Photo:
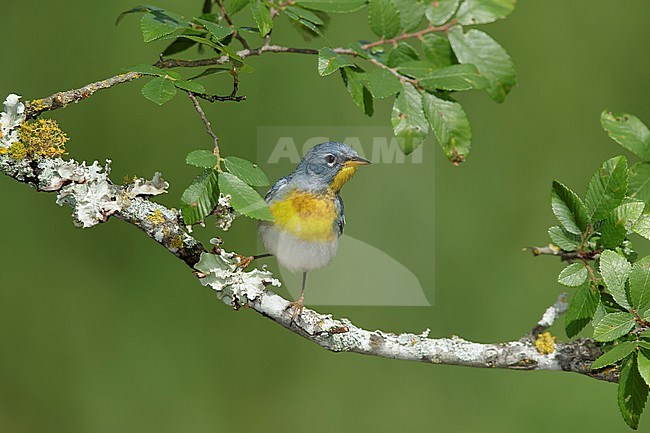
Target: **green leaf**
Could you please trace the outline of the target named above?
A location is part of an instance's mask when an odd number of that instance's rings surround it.
[[[409,154],[420,145],[421,145],[428,132],[428,123],[423,111],[422,102],[422,97],[416,88],[408,82],[403,84],[402,90],[396,99],[393,107],[391,121],[395,135],[402,150],[405,154]]]
[[[390,0],[369,0],[369,24],[372,31],[377,35],[383,38],[391,38],[398,34],[400,30],[400,19],[398,10],[394,3]]]
[[[207,45],[218,50],[223,50],[221,45],[203,37],[191,34],[178,34],[180,35],[168,36],[164,37],[165,39],[174,38],[181,38],[188,39],[197,43]]]
[[[186,90],[190,92],[200,94],[204,94],[206,91],[205,87],[202,84],[191,81],[183,80],[174,80],[174,85],[179,88]]]
[[[433,63],[423,60],[409,60],[401,63],[398,67],[399,72],[406,75],[416,78],[419,78],[427,76],[435,72],[439,67]]]
[[[233,33],[233,29],[229,27],[222,26],[213,22],[201,19],[196,18],[195,21],[196,21],[205,27],[214,38],[219,41],[225,38]]]
[[[646,238],[646,239],[650,239],[650,214],[643,214],[632,227],[632,230],[636,233]]]
[[[428,75],[420,78],[417,82],[424,88],[432,91],[440,89],[445,90],[454,90],[459,91],[473,89],[485,89],[488,85],[487,80],[480,74],[474,65],[468,64],[454,65],[442,68],[432,72]]]
[[[457,101],[439,98],[429,93],[424,93],[422,102],[426,116],[437,140],[447,157],[452,163],[457,164],[464,161],[470,151],[472,134],[469,121],[461,105]]]
[[[647,126],[636,117],[626,113],[616,113],[606,110],[601,113],[601,125],[612,139],[639,157],[644,161],[650,162],[650,131]]]
[[[270,184],[269,180],[263,171],[255,164],[245,159],[233,156],[230,156],[223,159],[224,166],[227,171],[236,176],[247,184],[254,187],[260,187],[267,186]]]
[[[553,244],[565,251],[576,251],[581,243],[580,237],[575,235],[571,234],[562,228],[558,226],[554,226],[548,229],[549,236]]]
[[[619,218],[613,211],[605,220],[600,230],[601,235],[600,242],[605,248],[613,249],[620,245],[627,235],[626,220],[625,218]]]
[[[210,14],[212,11],[212,4],[213,6],[212,0],[203,0],[203,4],[202,11],[203,14]]]
[[[186,164],[198,167],[211,169],[216,167],[217,163],[217,156],[213,152],[206,150],[201,149],[189,152],[186,158]]]
[[[260,31],[261,36],[266,36],[271,30],[273,26],[273,21],[272,16],[270,10],[266,4],[261,0],[251,0],[250,2],[252,14],[255,21]]]
[[[316,25],[324,25],[324,21],[320,17],[314,13],[306,9],[296,6],[290,5],[286,7],[286,10],[294,14],[298,17],[306,20]]]
[[[192,225],[197,223],[209,215],[216,206],[219,197],[219,193],[217,184],[218,174],[216,170],[212,169],[207,169],[200,174],[184,192],[181,199],[181,211],[185,225]]]
[[[251,0],[230,0],[228,8],[227,6],[227,11],[228,15],[232,17],[233,15],[242,10],[247,6],[249,5],[250,1]]]
[[[231,69],[230,67],[214,67],[210,68],[207,68],[199,74],[192,77],[191,80],[196,80],[196,79],[211,75],[216,74],[230,73]]]
[[[631,356],[624,362],[620,375],[617,395],[618,405],[624,420],[632,429],[637,429],[647,398],[648,392],[648,386],[640,374],[637,366],[637,362],[635,356]]]
[[[118,16],[116,20],[116,25],[118,25],[125,16],[131,14],[135,13],[148,12],[164,12],[164,10],[160,8],[153,6],[145,5],[141,5],[133,8],[129,10],[121,12]]]
[[[569,232],[578,235],[585,231],[588,223],[588,218],[587,209],[581,199],[572,191],[567,187],[558,181],[554,181],[553,184],[551,198],[551,204],[552,210],[558,220],[565,229]]]
[[[297,0],[296,4],[308,9],[332,13],[346,13],[358,10],[364,7],[366,3],[366,0]]]
[[[231,206],[237,211],[244,215],[260,220],[272,221],[273,217],[264,199],[252,188],[236,176],[230,173],[223,172],[219,174],[219,188],[223,194],[227,194],[231,196]]]
[[[648,356],[648,350],[640,350],[637,355],[637,363],[638,371],[640,375],[648,386],[650,386],[650,359]]]
[[[637,162],[629,169],[629,179],[628,196],[634,198],[641,200],[650,205],[650,163],[644,162]]]
[[[607,342],[612,341],[630,332],[634,327],[636,322],[633,314],[628,312],[617,312],[608,314],[597,324],[594,330],[594,340],[601,342]]]
[[[592,363],[591,368],[593,370],[599,369],[609,365],[615,364],[617,362],[625,358],[637,348],[636,342],[623,342],[613,347],[598,358]]]
[[[642,315],[650,305],[650,256],[647,256],[635,262],[629,275],[629,297],[632,307],[638,311]]]
[[[597,307],[599,303],[599,293],[592,290],[589,283],[586,283],[577,288],[567,311],[565,328],[567,336],[571,338],[575,336],[586,326],[587,326],[594,316]]]
[[[366,86],[374,98],[380,99],[395,95],[401,90],[402,86],[398,78],[388,70],[376,68],[366,74]]]
[[[393,0],[393,2],[396,6],[398,10],[402,29],[407,32],[411,31],[416,29],[422,21],[425,13],[425,7],[424,3],[418,0]]]
[[[645,203],[642,201],[627,198],[621,205],[620,205],[614,210],[614,214],[616,218],[625,220],[627,225],[628,229],[641,217],[645,208]]]
[[[425,34],[421,41],[425,56],[429,62],[439,67],[451,66],[454,60],[452,49],[449,40],[445,37],[435,33]]]
[[[595,222],[603,219],[621,203],[626,194],[628,183],[628,172],[626,159],[622,156],[618,156],[603,163],[599,169],[594,174],[588,186],[585,198],[585,204],[588,210],[588,214],[590,221]]]
[[[601,298],[594,314],[592,321],[592,325],[595,326],[601,321],[608,312],[604,304],[604,301],[603,296],[608,296],[608,294],[604,293],[605,294],[601,294]]]
[[[601,274],[608,290],[618,304],[627,309],[630,308],[625,288],[625,284],[632,268],[631,264],[620,254],[611,250],[606,250],[601,253],[599,264]]]
[[[343,67],[341,70],[342,78],[347,89],[356,105],[362,109],[366,115],[371,116],[374,112],[372,95],[365,85],[366,77],[366,73],[352,68],[353,67]]]
[[[406,62],[413,60],[418,60],[419,56],[416,50],[412,46],[405,42],[399,42],[397,46],[394,47],[389,51],[386,63],[388,66],[394,68]]]
[[[318,71],[321,76],[325,76],[329,75],[333,73],[339,69],[345,66],[353,66],[354,64],[351,60],[334,52],[331,48],[323,48],[319,51],[318,62]]]
[[[322,34],[320,30],[315,24],[308,20],[306,20],[302,18],[298,18],[297,22],[308,29],[307,31],[311,37],[312,34],[314,34],[322,36]]]
[[[142,16],[140,24],[144,42],[150,42],[161,38],[172,33],[177,30],[186,26],[174,20],[166,19],[158,15],[155,15],[148,13]]]
[[[172,41],[162,52],[162,56],[170,56],[184,51],[190,48],[195,45],[197,45],[195,41],[188,40],[184,38],[180,38]]]
[[[516,0],[465,0],[458,10],[456,18],[460,24],[466,25],[470,25],[490,23],[506,17],[514,10],[515,6]]]
[[[158,77],[153,79],[144,85],[141,90],[144,97],[157,104],[162,105],[172,99],[176,95],[177,91],[172,81],[161,77]]]
[[[430,3],[426,10],[426,18],[434,25],[442,25],[451,19],[454,15],[461,0],[438,0]]]
[[[576,262],[569,265],[561,271],[558,278],[558,282],[566,286],[572,287],[576,287],[581,285],[587,280],[588,276],[588,271],[583,263]]]
[[[460,63],[474,64],[478,70],[487,80],[488,84],[487,91],[491,98],[497,102],[503,102],[510,90],[517,82],[514,66],[508,54],[497,42],[484,32],[473,29],[464,34],[461,26],[454,26],[448,33],[451,45]]]

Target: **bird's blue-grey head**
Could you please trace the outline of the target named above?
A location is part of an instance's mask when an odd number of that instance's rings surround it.
[[[309,150],[291,175],[293,181],[301,184],[304,189],[316,191],[321,191],[330,190],[336,192],[352,177],[358,166],[370,164],[370,162],[360,157],[354,149],[344,143],[336,142],[327,142],[315,146]]]

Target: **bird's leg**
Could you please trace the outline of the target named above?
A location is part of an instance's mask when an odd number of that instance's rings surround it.
[[[306,283],[307,272],[303,272],[302,285],[300,297],[295,301],[289,303],[289,307],[294,309],[290,323],[294,323],[297,316],[301,316],[304,305],[304,295]]]
[[[239,261],[238,268],[244,269],[248,266],[249,266],[251,262],[257,259],[273,256],[269,253],[265,253],[263,254],[256,255],[250,256],[245,256],[237,254],[236,255],[235,257],[237,257]]]

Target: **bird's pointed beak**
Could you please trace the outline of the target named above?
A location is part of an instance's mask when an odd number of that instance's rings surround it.
[[[349,167],[354,167],[362,165],[366,165],[370,164],[370,161],[364,159],[357,156],[354,156],[345,161],[344,166]]]

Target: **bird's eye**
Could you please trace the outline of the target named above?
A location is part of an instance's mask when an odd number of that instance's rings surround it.
[[[335,156],[331,154],[329,154],[325,156],[325,160],[328,166],[333,166],[336,160]]]

